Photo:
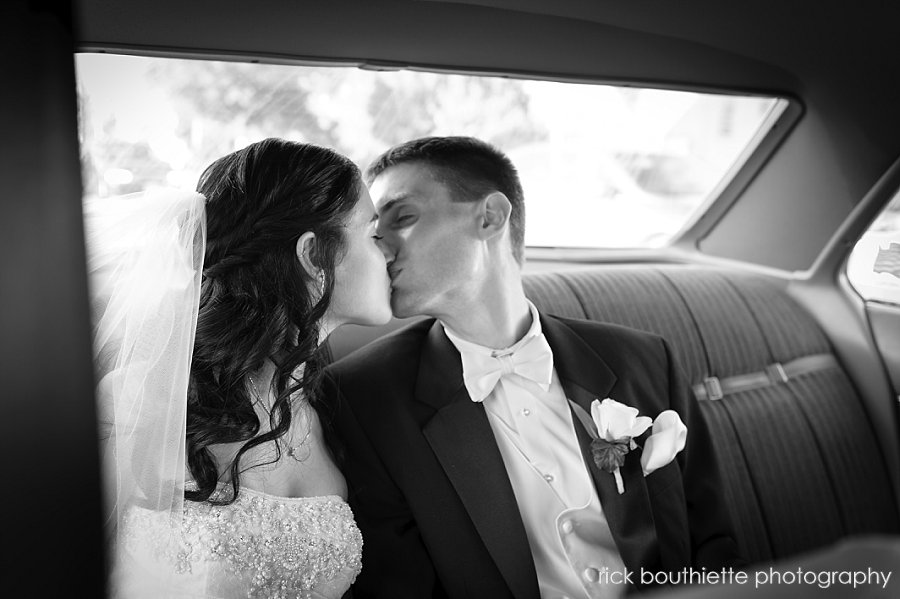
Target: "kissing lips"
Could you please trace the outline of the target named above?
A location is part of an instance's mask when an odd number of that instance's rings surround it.
[[[391,265],[388,265],[388,274],[391,280],[392,287],[395,280],[401,271],[400,267],[394,267],[392,263]]]

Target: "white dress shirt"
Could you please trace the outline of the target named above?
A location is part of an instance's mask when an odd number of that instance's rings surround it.
[[[615,545],[578,443],[567,398],[551,362],[549,385],[540,383],[515,373],[505,372],[484,400],[484,406],[516,497],[534,561],[542,599],[583,598],[614,598],[624,593],[624,566]],[[524,337],[509,349],[494,350],[466,341],[444,325],[447,336],[460,352],[465,370],[468,355],[483,361],[485,355],[504,359],[528,343],[541,343],[553,355],[542,333],[537,308],[529,301],[533,324]]]

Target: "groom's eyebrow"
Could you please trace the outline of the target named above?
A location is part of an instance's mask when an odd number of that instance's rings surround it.
[[[403,193],[392,197],[384,203],[378,211],[377,210],[378,214],[382,214],[388,211],[394,207],[398,203],[408,198],[410,194]]]

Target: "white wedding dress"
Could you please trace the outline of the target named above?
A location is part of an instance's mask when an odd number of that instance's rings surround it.
[[[183,518],[176,524],[166,514],[133,507],[124,519],[122,575],[115,582],[114,596],[222,599],[271,598],[338,599],[347,591],[361,569],[362,538],[348,504],[338,496],[289,498],[270,495],[242,487],[236,501],[229,505],[220,506],[205,502],[185,501]],[[231,491],[230,485],[220,484],[216,497],[228,497]]]

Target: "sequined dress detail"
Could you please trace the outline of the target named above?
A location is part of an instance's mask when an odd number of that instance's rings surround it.
[[[124,597],[195,597],[207,599],[272,598],[337,599],[344,594],[361,570],[362,537],[347,503],[338,496],[294,498],[277,497],[242,487],[236,501],[229,505],[214,505],[208,502],[185,501],[183,519],[179,525],[148,511],[134,507],[126,517],[126,549],[134,567],[146,569],[148,576],[138,578],[141,586],[120,594]],[[216,497],[229,497],[231,486],[220,485]]]

